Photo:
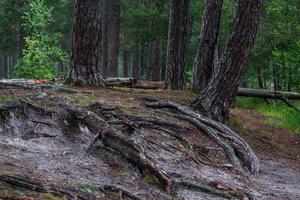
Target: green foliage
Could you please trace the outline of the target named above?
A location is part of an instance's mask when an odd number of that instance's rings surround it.
[[[265,123],[269,125],[288,129],[299,134],[300,134],[300,117],[299,113],[295,110],[280,102],[272,101],[268,104],[262,100],[261,99],[251,98],[237,98],[237,106],[241,108],[254,109],[265,115],[269,117],[265,122]],[[293,103],[296,107],[300,108],[300,104],[298,103]]]
[[[44,0],[31,0],[29,4],[28,10],[24,13],[24,21],[23,25],[28,34],[30,35],[25,38],[26,48],[23,52],[23,56],[18,62],[15,69],[14,74],[16,77],[29,78],[52,78],[55,74],[55,69],[58,64],[62,62],[66,62],[67,58],[67,54],[62,51],[59,47],[59,42],[60,34],[56,33],[52,34],[48,33],[46,29],[48,27],[49,23],[53,21],[52,14],[52,9],[45,5]]]

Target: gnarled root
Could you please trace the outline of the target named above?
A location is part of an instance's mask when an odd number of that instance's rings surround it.
[[[174,102],[170,101],[153,101],[145,103],[145,105],[152,108],[165,108],[174,109],[182,114],[167,113],[179,118],[187,121],[194,125],[198,128],[203,131],[219,144],[225,151],[227,155],[238,171],[242,172],[242,168],[240,162],[241,161],[246,165],[250,172],[255,173],[259,172],[259,163],[258,159],[251,148],[240,136],[227,126],[223,124],[203,116],[200,114],[184,106]]]
[[[123,133],[119,131],[112,126],[108,124],[105,120],[101,118],[96,114],[90,111],[85,108],[65,104],[63,106],[71,116],[71,118],[79,121],[86,126],[97,136],[95,139],[101,139],[102,143],[107,147],[113,149],[118,152],[128,160],[135,164],[138,168],[142,171],[146,169],[150,171],[162,184],[166,192],[170,193],[171,187],[171,182],[168,176],[151,161],[147,156],[142,146],[138,144]]]

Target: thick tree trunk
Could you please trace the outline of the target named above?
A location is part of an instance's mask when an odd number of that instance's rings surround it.
[[[129,73],[128,62],[128,51],[124,49],[123,52],[123,75],[124,77],[128,77]]]
[[[78,85],[97,85],[95,86],[103,85],[102,78],[100,71],[101,45],[101,31],[100,8],[100,0],[76,0],[75,7],[75,20],[73,30],[73,40],[71,56],[71,62],[70,71],[67,80],[68,83],[72,83]]]
[[[201,31],[200,33],[198,50],[197,51],[196,58],[193,70],[192,89],[198,92],[202,91],[207,85],[211,76],[212,71],[214,63],[214,56],[217,49],[217,43],[219,31],[221,12],[223,0],[206,0],[205,10],[202,19]]]
[[[135,45],[133,48],[132,59],[132,74],[133,78],[137,79],[138,81],[141,77],[141,73],[142,61],[142,55],[141,57],[142,51],[142,46],[140,43],[139,45]]]
[[[222,122],[227,122],[229,114],[229,108],[233,105],[241,79],[245,69],[245,63],[248,57],[250,50],[255,38],[260,19],[262,0],[241,0],[239,3],[234,23],[230,37],[228,41],[223,55],[213,74],[207,87],[199,95],[197,99],[193,102],[193,106],[201,109],[208,114],[208,116],[215,120]]]
[[[186,57],[189,35],[189,30],[190,26],[189,26],[191,22],[189,14],[190,6],[190,0],[171,0],[171,8],[169,28],[168,45],[167,53],[166,70],[166,80],[165,89],[183,89],[185,84],[185,79]]]
[[[120,0],[105,0],[104,2],[103,17],[103,29],[102,42],[103,46],[102,51],[103,55],[102,56],[102,64],[104,75],[107,77],[117,77],[118,67],[119,44],[120,24]]]

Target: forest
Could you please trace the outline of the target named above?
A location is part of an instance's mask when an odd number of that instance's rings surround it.
[[[124,200],[165,200],[231,199],[250,200],[263,199],[279,200],[286,199],[297,200],[300,196],[300,0],[90,0],[0,0],[0,200]]]

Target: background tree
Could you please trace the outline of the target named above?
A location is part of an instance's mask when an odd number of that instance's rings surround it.
[[[245,65],[252,45],[255,39],[260,19],[260,15],[262,0],[241,0],[239,3],[232,31],[221,59],[219,63],[215,68],[211,79],[204,91],[202,92],[193,104],[193,106],[202,109],[213,119],[223,122],[227,122],[229,115],[229,110],[233,104],[245,69]]]
[[[119,45],[120,23],[120,17],[121,11],[120,4],[120,0],[104,0],[103,13],[103,17],[102,21],[103,25],[102,51],[102,62],[103,72],[105,76],[110,77],[116,77],[118,74],[118,65]]]
[[[67,83],[72,83],[78,85],[103,85],[102,74],[100,73],[101,53],[101,25],[100,0],[76,0],[75,7],[75,18],[73,28],[73,39],[70,66],[70,71],[67,78]]]
[[[64,53],[60,48],[58,43],[60,35],[59,33],[54,33],[50,34],[45,30],[53,20],[52,13],[52,8],[46,6],[43,0],[34,0],[30,1],[29,0],[28,9],[24,14],[24,23],[22,24],[25,30],[28,35],[25,39],[26,48],[23,53],[23,57],[19,60],[17,64],[14,72],[15,76],[19,77],[32,78],[50,78],[55,76],[55,69],[59,62],[65,62],[67,58],[67,54]]]
[[[169,26],[168,47],[167,53],[166,74],[166,79],[165,88],[170,89],[183,89],[185,82],[186,58],[187,49],[189,32],[189,28],[191,28],[189,11],[190,7],[190,0],[184,0],[181,1],[177,0],[171,0],[170,22]]]
[[[213,63],[215,55],[217,48],[217,42],[219,34],[219,30],[221,14],[222,4],[223,6],[223,0],[206,0],[205,9],[202,19],[201,30],[199,40],[199,45],[196,56],[195,63],[193,69],[192,90],[199,92],[204,89],[207,85],[209,81],[213,67]]]

